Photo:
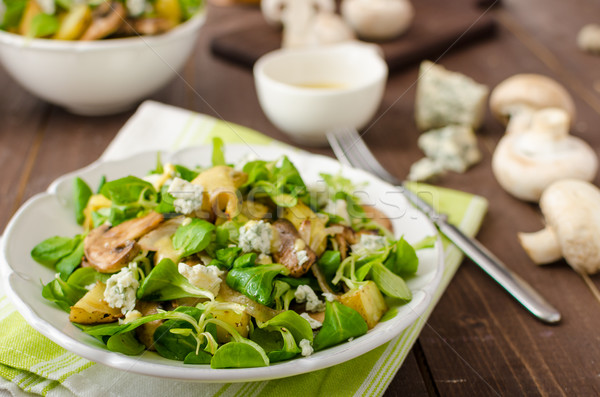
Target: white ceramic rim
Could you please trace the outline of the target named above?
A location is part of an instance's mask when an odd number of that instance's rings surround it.
[[[133,37],[116,38],[103,40],[83,41],[76,41],[60,40],[44,38],[30,38],[17,34],[0,30],[0,43],[6,45],[25,48],[35,50],[40,50],[58,52],[85,52],[106,51],[131,47],[142,46],[151,46],[166,41],[170,41],[186,35],[197,29],[204,23],[206,11],[203,9],[186,21],[178,25],[172,29],[164,33],[156,35],[140,35]]]
[[[8,223],[2,238],[0,268],[6,293],[24,318],[35,329],[62,347],[86,359],[128,372],[163,378],[210,383],[258,381],[297,375],[329,367],[355,358],[376,348],[394,338],[424,315],[441,280],[444,267],[444,258],[442,244],[439,234],[435,246],[436,263],[431,281],[418,292],[423,292],[422,298],[409,315],[397,320],[408,324],[403,327],[389,327],[370,330],[367,334],[345,343],[326,349],[327,355],[303,357],[265,367],[230,369],[213,369],[209,366],[187,365],[180,362],[159,358],[158,362],[151,362],[144,360],[148,355],[157,354],[147,352],[139,356],[128,356],[84,343],[69,336],[49,322],[39,317],[35,311],[25,303],[11,285],[10,280],[23,277],[12,268],[7,258],[9,237],[19,222],[21,214],[40,201],[54,195],[59,184],[74,177],[107,165],[126,164],[143,156],[151,156],[156,160],[156,151],[138,154],[127,159],[114,161],[97,161],[79,170],[63,175],[51,184],[47,191],[31,197],[15,214]],[[343,165],[328,157],[290,149],[268,146],[268,150],[281,154],[293,154],[306,156],[313,161],[323,162],[323,169],[331,170],[333,166],[360,174],[363,179],[372,181],[392,190],[396,188],[363,171]],[[175,155],[198,149],[206,150],[206,146],[195,148],[187,148],[170,154]],[[421,213],[415,210],[430,229],[436,230],[432,223]],[[266,146],[259,145],[253,147],[265,150]],[[398,195],[399,200],[405,201],[404,196]],[[163,160],[169,157],[163,152]]]
[[[358,91],[378,84],[387,79],[388,73],[388,67],[381,55],[380,51],[375,44],[351,42],[311,48],[291,49],[281,48],[270,52],[260,57],[256,62],[253,68],[253,72],[257,79],[262,79],[268,82],[284,92],[290,92],[300,96],[336,96]],[[272,78],[264,71],[268,63],[286,56],[295,56],[301,54],[312,54],[316,53],[321,54],[333,51],[343,51],[344,47],[349,48],[353,47],[365,52],[365,56],[371,56],[378,67],[377,73],[374,73],[369,80],[359,84],[337,89],[313,89],[291,85]]]

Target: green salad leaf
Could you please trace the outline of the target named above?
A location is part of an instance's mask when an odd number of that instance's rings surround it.
[[[6,7],[3,20],[0,21],[0,28],[7,30],[18,27],[20,23],[21,19],[27,3],[27,0],[3,0]]]
[[[367,323],[357,311],[338,302],[327,302],[323,326],[314,339],[313,347],[317,351],[346,341],[350,338],[357,337],[367,333],[368,328]]]
[[[37,244],[32,250],[30,254],[35,261],[43,265],[53,268],[59,260],[71,254],[77,247],[82,238],[80,234],[72,238],[57,236],[50,237]]]
[[[259,328],[272,331],[284,328],[288,330],[293,336],[294,340],[299,344],[302,339],[307,339],[312,342],[313,340],[313,332],[309,322],[293,310],[287,310],[277,315],[268,321],[260,325]]]
[[[371,269],[371,275],[373,280],[382,293],[390,297],[406,301],[410,301],[412,298],[412,293],[403,278],[399,276],[380,263],[375,263]]]
[[[387,268],[397,275],[403,275],[414,274],[417,270],[419,261],[413,246],[411,245],[402,237],[394,244],[387,258],[384,263]]]
[[[269,360],[264,351],[261,347],[253,342],[253,344],[242,342],[230,342],[219,347],[211,361],[211,368],[240,368],[261,367],[269,365]]]
[[[85,288],[97,281],[105,281],[111,275],[98,273],[95,269],[89,267],[87,268],[79,268],[70,275],[66,281],[59,277],[57,277],[42,287],[42,297],[57,304],[60,308],[68,313],[71,307],[89,291]]]
[[[227,284],[235,290],[242,293],[255,301],[264,305],[269,306],[273,303],[273,297],[274,279],[277,275],[281,274],[285,275],[289,274],[289,269],[282,265],[278,264],[274,264],[243,267],[235,267],[235,263],[234,266],[227,275],[226,280]]]
[[[73,191],[74,201],[74,206],[76,218],[77,223],[81,225],[85,219],[84,212],[90,197],[93,195],[92,191],[85,181],[78,177],[76,177],[74,181]]]
[[[218,137],[214,137],[212,140],[213,145],[212,158],[212,166],[226,165],[225,157],[224,155],[223,148],[224,144],[222,139]]]
[[[119,205],[141,204],[144,203],[151,202],[156,199],[157,194],[152,184],[137,177],[133,176],[127,176],[104,184],[101,190],[101,194],[111,200],[114,204]]]
[[[287,157],[283,156],[280,160],[270,162],[259,160],[246,163],[243,169],[248,175],[248,179],[243,188],[251,189],[258,199],[263,196],[270,197],[275,204],[281,207],[292,207],[296,205],[298,200],[308,196],[307,188],[297,169]]]
[[[174,360],[184,361],[190,353],[195,353],[198,347],[198,342],[194,334],[195,326],[188,321],[176,319],[165,321],[165,322],[158,327],[154,333],[155,348],[161,356]],[[186,313],[198,321],[202,313],[200,309],[193,307],[179,306],[175,311]],[[186,329],[190,331],[185,332]]]
[[[182,256],[188,256],[201,251],[207,247],[212,240],[214,233],[215,227],[213,224],[201,219],[193,218],[189,223],[185,224],[185,223],[178,227],[173,237],[173,247],[177,250],[182,250]]]
[[[176,165],[174,166],[177,176],[189,182],[190,182],[194,179],[199,175],[199,172],[181,165]]]
[[[84,255],[84,239],[80,237],[78,243],[72,251],[67,255],[63,257],[56,263],[55,268],[62,278],[66,280],[81,263]]]
[[[162,259],[144,279],[141,283],[137,291],[137,299],[156,301],[164,301],[187,297],[194,297],[214,299],[214,295],[209,291],[195,286],[188,281],[187,278],[180,274],[176,265],[171,259]]]

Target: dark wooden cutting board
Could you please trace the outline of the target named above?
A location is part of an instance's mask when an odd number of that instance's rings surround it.
[[[391,71],[397,70],[425,59],[435,60],[447,52],[474,41],[492,36],[495,31],[495,21],[490,13],[481,8],[477,8],[474,4],[461,1],[427,0],[417,0],[412,2],[415,8],[415,18],[409,30],[403,35],[395,40],[379,43],[383,50],[386,61]],[[215,55],[250,68],[258,58],[268,52],[279,48],[281,43],[281,31],[266,24],[257,8],[247,8],[249,24],[215,37],[211,42],[211,50]]]

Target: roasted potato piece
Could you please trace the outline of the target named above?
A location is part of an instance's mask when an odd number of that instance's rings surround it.
[[[240,211],[240,198],[237,189],[247,181],[247,174],[227,166],[216,166],[199,174],[191,183],[203,186],[206,192],[209,200],[204,200],[202,207],[202,211],[210,211],[218,218],[230,219],[238,215]]]
[[[270,212],[270,208],[267,206],[259,202],[248,200],[243,201],[240,209],[240,216],[244,217],[248,220],[258,220],[265,219]]]
[[[221,310],[213,308],[208,311],[213,315],[213,317],[225,322],[235,328],[242,337],[248,337],[249,327],[250,315],[244,311],[240,313],[238,313],[232,310]],[[226,343],[230,341],[231,337],[227,331],[221,327],[217,326],[217,341],[220,343]]]
[[[373,328],[388,309],[384,299],[376,284],[372,281],[368,281],[357,289],[353,289],[347,292],[340,297],[341,303],[357,311],[366,321],[369,329]]]
[[[55,39],[64,40],[76,40],[80,38],[85,30],[88,28],[92,18],[92,13],[90,7],[86,4],[76,4],[71,9],[64,17],[61,23],[58,31],[54,36]]]
[[[176,26],[182,18],[182,11],[180,5],[179,0],[156,0],[155,5],[155,9],[158,16],[166,19],[170,21]]]
[[[30,31],[33,18],[38,14],[42,13],[42,9],[35,0],[29,0],[26,5],[18,29],[18,33],[22,35],[28,35]]]
[[[109,208],[112,204],[111,200],[100,194],[95,194],[90,197],[86,206],[83,212],[84,214],[84,221],[83,226],[86,231],[93,229],[93,225],[92,212],[96,211],[102,208]]]
[[[104,293],[106,286],[103,282],[98,282],[93,289],[89,291],[78,301],[71,308],[69,319],[72,322],[82,324],[89,324],[108,323],[117,321],[120,318],[124,317],[119,308],[111,308],[104,299]]]

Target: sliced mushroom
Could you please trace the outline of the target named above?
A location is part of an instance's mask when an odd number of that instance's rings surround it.
[[[290,276],[295,277],[300,277],[306,273],[315,262],[317,258],[314,252],[301,237],[297,230],[291,222],[286,219],[279,219],[272,224],[273,228],[277,231],[279,242],[278,249],[273,254],[275,261],[287,267],[290,271]],[[305,255],[304,260],[300,261],[298,253],[304,251]]]
[[[222,283],[218,297],[224,301],[237,303],[245,306],[245,311],[251,316],[262,322],[266,322],[275,316],[280,313],[280,312],[269,307],[256,302],[243,294],[236,291],[229,287],[226,283]]]
[[[148,350],[152,351],[156,350],[154,346],[154,334],[156,330],[163,322],[163,320],[154,320],[138,327],[135,331],[138,338],[146,347]],[[154,302],[138,300],[135,307],[144,317],[147,316],[159,313],[161,306],[158,302]]]
[[[367,218],[371,219],[389,231],[393,233],[393,226],[388,216],[381,211],[375,207],[370,205],[361,205],[366,214]]]
[[[132,25],[135,32],[142,35],[154,35],[158,34],[163,33],[171,29],[175,26],[174,22],[168,19],[164,18],[140,18],[138,19],[132,20]]]
[[[127,10],[121,2],[114,1],[110,2],[106,1],[100,4],[92,13],[92,21],[89,27],[85,31],[79,40],[95,40],[104,38],[116,32],[124,22],[127,15]]]
[[[88,263],[97,270],[102,273],[113,273],[119,270],[130,262],[138,253],[140,248],[136,241],[139,238],[157,227],[163,220],[163,215],[155,212],[152,212],[143,217],[130,220],[113,227],[106,224],[98,227],[89,232],[84,241],[84,249],[85,257]]]

